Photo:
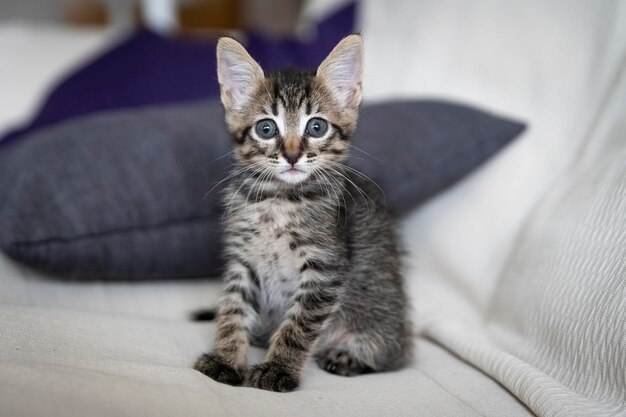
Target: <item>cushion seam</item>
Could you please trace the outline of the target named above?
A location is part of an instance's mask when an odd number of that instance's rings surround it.
[[[73,236],[63,236],[51,237],[30,241],[18,241],[10,242],[4,247],[32,246],[43,245],[53,243],[64,243],[95,238],[99,237],[124,234],[129,232],[144,231],[144,232],[178,225],[186,223],[201,222],[210,222],[212,216],[193,216],[185,218],[165,221],[147,225],[128,226],[120,228],[116,228],[102,231],[75,235]]]

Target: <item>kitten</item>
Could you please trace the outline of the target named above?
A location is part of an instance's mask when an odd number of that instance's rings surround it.
[[[237,385],[246,382],[248,386],[274,391],[292,391],[298,386],[302,370],[311,356],[328,372],[346,376],[397,369],[408,360],[411,349],[411,325],[407,317],[408,305],[400,272],[399,247],[392,223],[378,190],[340,162],[345,158],[356,123],[361,96],[362,60],[362,39],[352,34],[340,42],[314,73],[292,69],[266,74],[239,43],[229,38],[220,39],[217,48],[218,76],[228,129],[233,136],[237,162],[227,193],[224,288],[217,315],[217,332],[214,350],[198,358],[195,369],[222,383]],[[264,361],[246,371],[246,352],[249,344],[270,348]]]

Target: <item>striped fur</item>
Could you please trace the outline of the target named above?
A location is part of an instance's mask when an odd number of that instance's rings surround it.
[[[393,224],[385,209],[380,191],[362,176],[341,163],[349,148],[349,139],[356,125],[361,83],[361,41],[359,36],[350,36],[340,43],[315,73],[291,69],[265,75],[237,42],[223,38],[218,46],[218,64],[227,124],[234,139],[236,162],[226,194],[226,227],[224,288],[217,315],[217,332],[214,350],[199,359],[194,367],[217,381],[233,385],[243,384],[272,391],[290,391],[297,388],[303,368],[312,356],[324,370],[345,376],[396,369],[408,361],[411,344],[411,326],[407,318],[408,307],[400,271],[400,251]],[[267,358],[260,364],[246,370],[246,352],[249,344],[268,347]],[[256,123],[268,119],[276,123],[276,136],[269,139],[260,138]],[[314,116],[327,122],[327,131],[318,139],[306,125]]]

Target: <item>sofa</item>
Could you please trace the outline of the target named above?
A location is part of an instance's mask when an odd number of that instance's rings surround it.
[[[364,98],[371,102],[404,97],[436,97],[471,103],[527,122],[525,134],[474,173],[404,217],[399,225],[407,248],[405,277],[412,300],[415,328],[415,360],[400,371],[347,378],[330,375],[310,363],[297,392],[283,394],[218,384],[191,368],[196,357],[211,345],[215,324],[189,320],[189,312],[215,305],[221,284],[216,279],[145,282],[73,282],[35,270],[0,254],[0,415],[5,416],[450,416],[626,416],[626,5],[623,1],[533,0],[521,2],[442,0],[394,1],[361,0],[357,17],[366,45]],[[115,31],[67,29],[16,22],[0,23],[0,66],[8,69],[0,81],[1,99],[0,129],[7,129],[34,113],[43,94],[63,74],[117,38]],[[305,33],[308,22],[337,8],[341,2],[306,1],[301,30]],[[249,361],[260,361],[264,352],[253,348]],[[65,52],[53,55],[45,52],[58,49]]]

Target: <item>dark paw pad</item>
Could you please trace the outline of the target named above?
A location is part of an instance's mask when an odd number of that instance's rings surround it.
[[[218,355],[214,353],[204,353],[197,361],[194,366],[194,368],[217,382],[235,386],[243,384],[244,377],[243,373],[230,365]]]
[[[318,365],[327,372],[343,376],[352,376],[374,372],[374,369],[368,366],[361,361],[353,357],[346,351],[335,349],[331,349],[318,356],[317,361]]]
[[[298,387],[298,378],[296,374],[283,365],[273,362],[266,362],[257,365],[252,368],[248,375],[248,386],[260,389],[278,392],[287,392],[292,391]]]

